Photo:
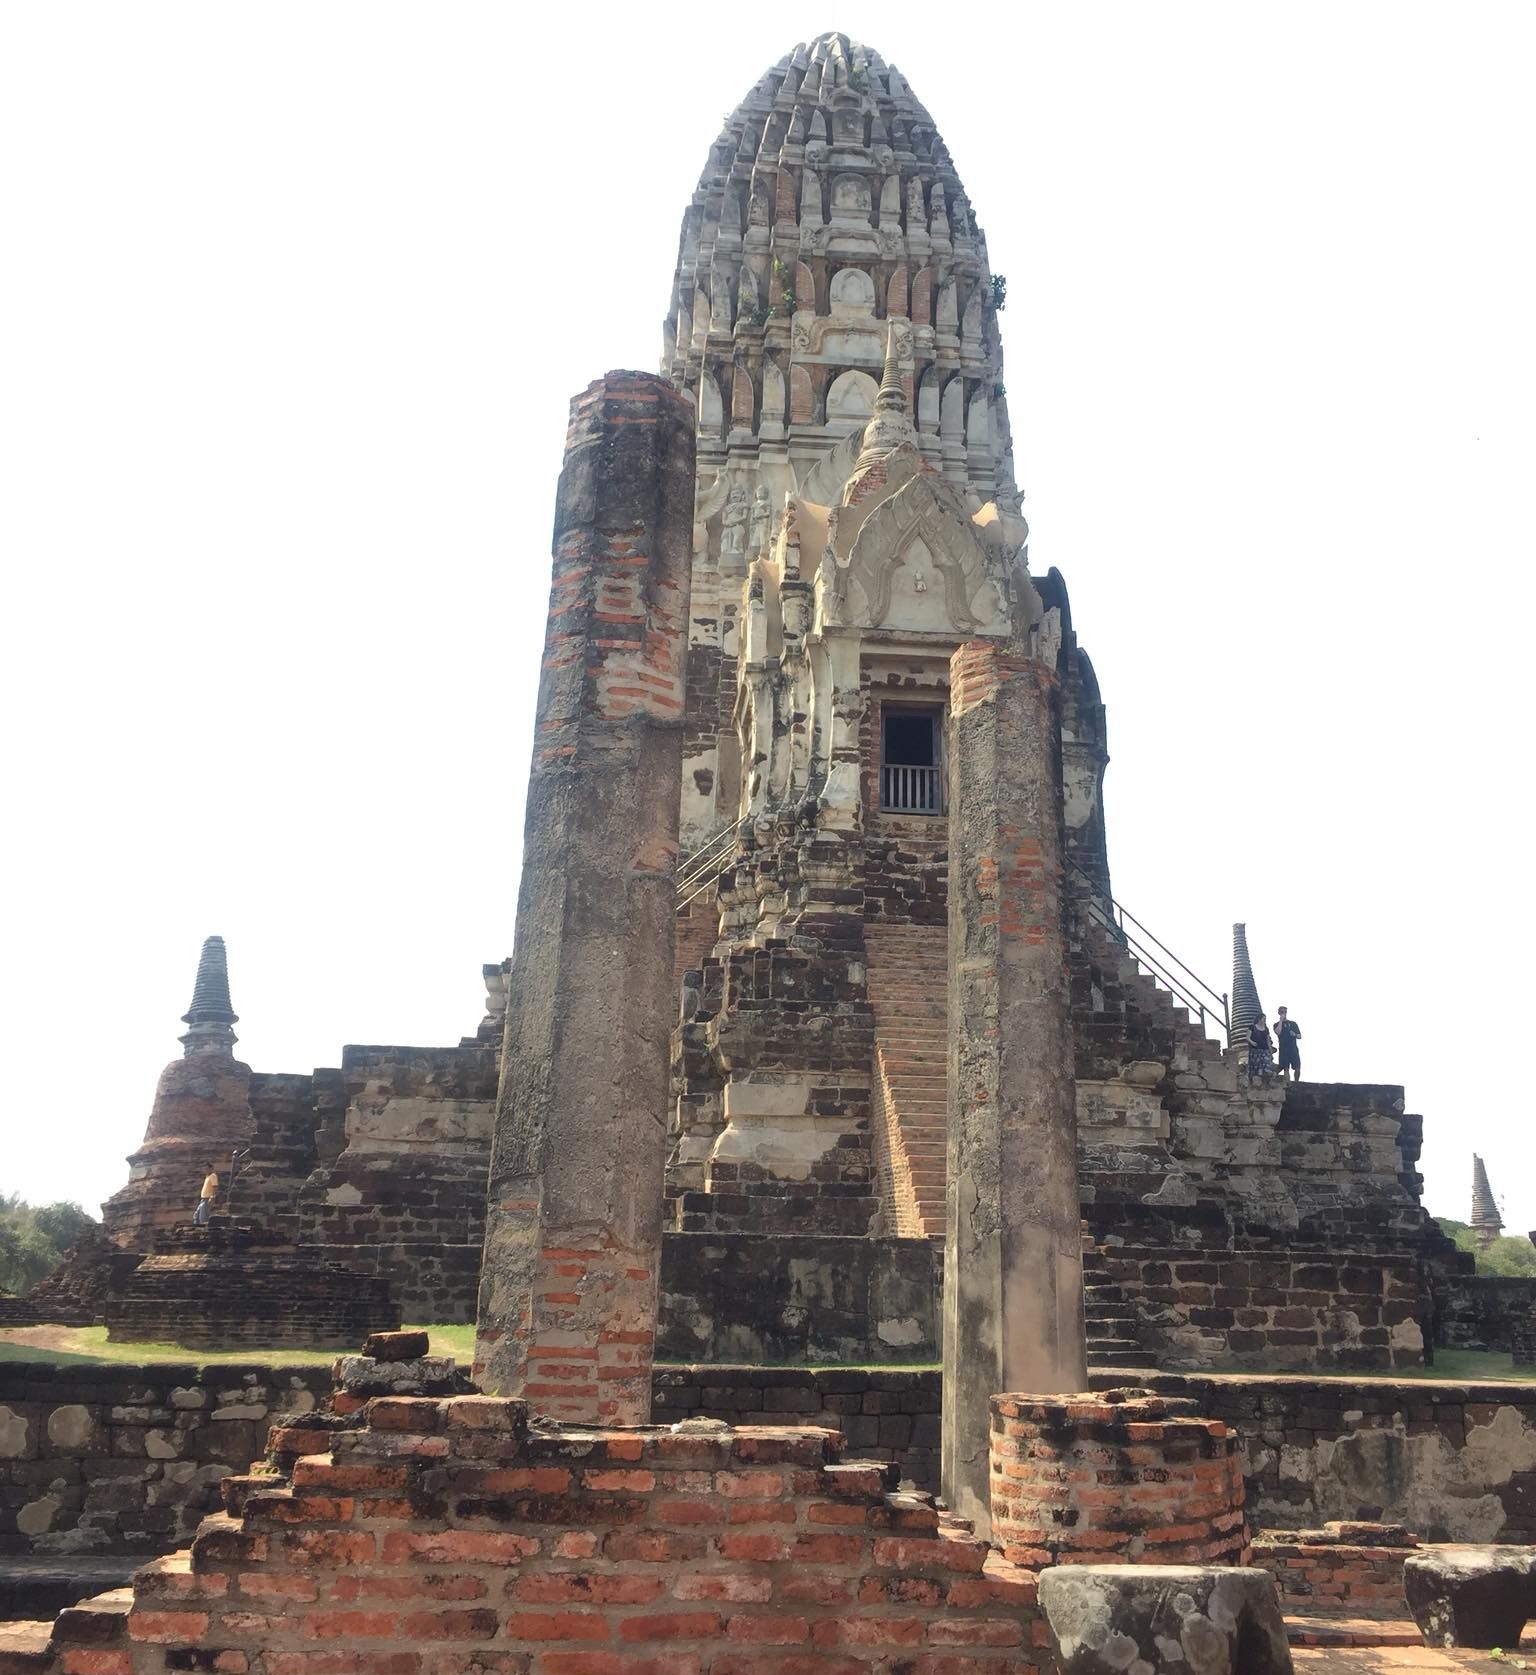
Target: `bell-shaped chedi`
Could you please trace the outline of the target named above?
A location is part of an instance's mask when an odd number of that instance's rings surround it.
[[[226,1192],[234,1154],[247,1144],[251,1136],[250,1068],[234,1058],[236,1016],[230,1002],[224,939],[213,935],[203,945],[182,1042],[184,1056],[171,1062],[161,1074],[142,1144],[129,1159],[129,1182],[103,1205],[103,1221],[114,1242],[128,1249],[147,1250],[157,1234],[190,1221],[204,1177],[213,1168]]]

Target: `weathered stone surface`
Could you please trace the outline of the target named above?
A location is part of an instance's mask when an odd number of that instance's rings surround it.
[[[1526,1622],[1536,1615],[1536,1549],[1494,1546],[1465,1546],[1422,1551],[1409,1555],[1404,1564],[1404,1592],[1409,1607],[1429,1646],[1492,1648],[1517,1648]]]
[[[557,502],[553,581],[526,814],[522,876],[488,1203],[488,1228],[477,1325],[476,1376],[492,1392],[523,1395],[540,1412],[571,1419],[641,1423],[648,1416],[660,1254],[668,1095],[667,1043],[676,1011],[672,958],[693,478],[694,410],[664,379],[614,372],[574,399]]]
[[[371,1334],[364,1342],[361,1354],[377,1361],[400,1362],[412,1360],[428,1355],[429,1337],[427,1331],[403,1330]]]
[[[468,1393],[474,1388],[468,1376],[451,1357],[423,1355],[406,1360],[375,1359],[367,1355],[348,1355],[339,1358],[332,1368],[336,1389],[352,1396],[397,1395],[431,1396]]]
[[[1048,662],[983,641],[971,641],[954,653],[949,739],[951,814],[949,1147],[944,1309],[943,1489],[951,1510],[989,1530],[988,1403],[999,1390],[1052,1394],[1085,1389],[1086,1372],[1075,1108],[1061,891],[1061,800],[1055,675]]]
[[[1072,1565],[1047,1568],[1039,1576],[1039,1600],[1049,1625],[1061,1675],[1153,1675],[1173,1669],[1191,1675],[1290,1675],[1292,1662],[1273,1580],[1266,1572],[1246,1568],[1148,1565]]]

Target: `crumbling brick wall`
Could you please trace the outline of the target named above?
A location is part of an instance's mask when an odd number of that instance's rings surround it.
[[[812,1429],[694,1435],[654,1431],[528,1431],[520,1403],[471,1396],[462,1399],[378,1398],[342,1429],[300,1434],[301,1443],[327,1449],[297,1458],[290,1481],[253,1475],[227,1485],[231,1514],[205,1522],[189,1552],[141,1572],[119,1663],[72,1665],[65,1651],[61,1675],[159,1675],[188,1668],[271,1675],[466,1675],[471,1669],[513,1675],[804,1675],[875,1675],[896,1660],[912,1675],[1035,1675],[1047,1640],[1031,1574],[1006,1564],[973,1537],[943,1527],[930,1504],[889,1491],[881,1467],[840,1464],[836,1436]]]

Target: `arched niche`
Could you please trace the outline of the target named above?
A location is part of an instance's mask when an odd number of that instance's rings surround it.
[[[724,410],[719,389],[712,374],[707,371],[700,376],[698,398],[698,430],[701,437],[718,438],[723,430]]]
[[[860,370],[848,370],[839,375],[828,389],[826,401],[826,422],[829,429],[849,430],[865,425],[873,413],[878,386],[874,378]]]
[[[868,177],[850,173],[839,173],[832,179],[831,206],[834,219],[868,221],[873,207],[872,189]]]
[[[876,297],[875,283],[871,275],[861,269],[849,267],[839,270],[833,277],[830,284],[831,313],[836,316],[868,316],[874,314]]]

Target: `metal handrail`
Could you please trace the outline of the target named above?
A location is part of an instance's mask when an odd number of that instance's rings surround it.
[[[1221,1019],[1223,1041],[1231,1035],[1229,995],[1214,990],[1113,897],[1107,896],[1113,916],[1106,914],[1098,898],[1090,895],[1087,904],[1090,912],[1101,926],[1117,936],[1138,963],[1189,1011],[1198,1014],[1202,1033],[1208,1033],[1206,1022],[1208,1016]],[[1071,870],[1093,889],[1097,886],[1081,869],[1074,866]],[[1178,970],[1173,971],[1147,947],[1148,942]],[[1127,921],[1146,939],[1146,944],[1127,929]]]
[[[725,862],[743,827],[749,823],[751,816],[744,816],[713,835],[701,848],[690,855],[678,872],[676,885],[679,911],[715,883],[724,869]]]

